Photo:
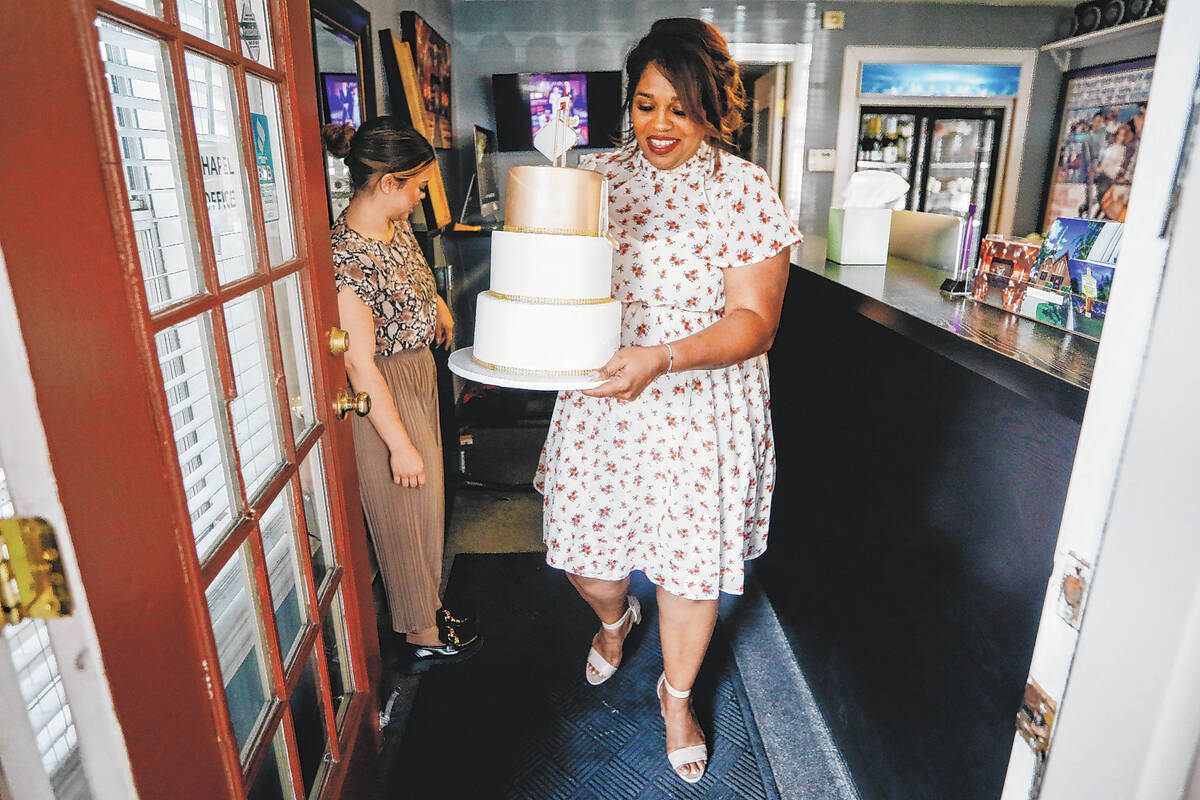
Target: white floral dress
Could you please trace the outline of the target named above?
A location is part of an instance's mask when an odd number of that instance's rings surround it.
[[[775,466],[766,355],[725,368],[671,373],[656,378],[634,402],[623,402],[566,391],[559,394],[534,482],[544,497],[544,537],[549,565],[588,577],[618,581],[636,569],[673,594],[694,599],[715,599],[719,592],[742,593],[744,561],[765,551]],[[582,156],[579,165],[603,173],[609,182],[610,232],[617,242],[613,272],[613,295],[623,303],[621,345],[654,345],[688,336],[721,319],[725,303],[723,269],[760,262],[800,240],[765,173],[755,165],[723,152],[714,175],[714,150],[705,144],[693,157],[672,171],[657,170],[638,151]]]

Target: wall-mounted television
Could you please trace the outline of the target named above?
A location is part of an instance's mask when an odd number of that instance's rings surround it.
[[[560,97],[567,97],[574,128],[579,138],[576,146],[587,148],[611,148],[620,130],[622,74],[618,71],[558,72],[494,74],[492,80],[498,142],[500,151],[533,150],[533,136],[552,118],[552,110]]]

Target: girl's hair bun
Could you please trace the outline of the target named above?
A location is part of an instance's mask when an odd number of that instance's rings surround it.
[[[352,140],[355,134],[355,126],[350,122],[339,125],[330,123],[323,126],[321,130],[321,135],[325,148],[335,157],[343,159],[350,154]]]

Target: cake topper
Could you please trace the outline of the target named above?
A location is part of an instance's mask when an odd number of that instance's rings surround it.
[[[578,135],[571,125],[578,124],[578,118],[569,115],[570,96],[563,96],[558,99],[553,119],[538,131],[533,140],[535,148],[554,163],[554,166],[566,167],[566,152],[577,143]]]

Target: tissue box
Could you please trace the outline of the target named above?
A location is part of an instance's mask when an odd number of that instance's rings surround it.
[[[871,264],[883,264],[887,263],[892,213],[890,209],[846,208],[831,208],[829,215],[828,237],[826,258],[840,264],[860,265]]]

